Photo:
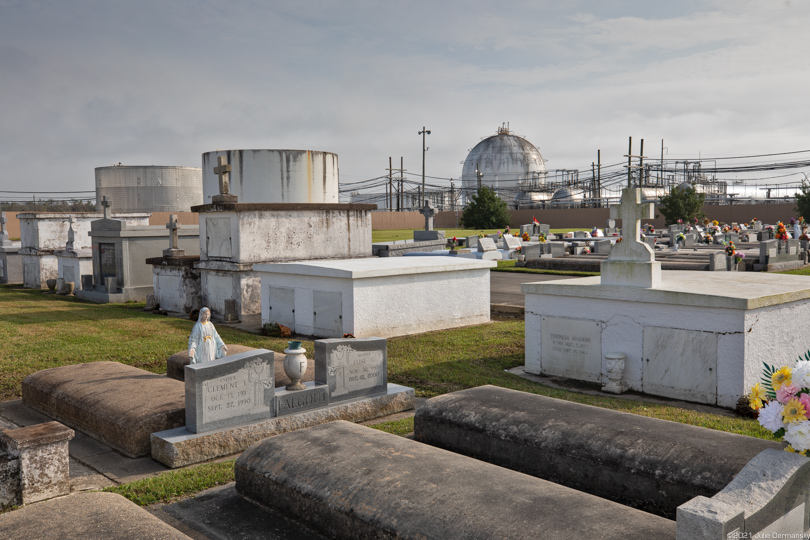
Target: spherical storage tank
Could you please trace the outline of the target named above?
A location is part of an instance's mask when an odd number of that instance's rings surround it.
[[[95,168],[96,194],[96,208],[101,211],[101,200],[105,195],[112,202],[110,207],[113,212],[189,212],[191,207],[203,203],[202,170],[196,167],[162,166],[133,166],[119,165]]]
[[[546,168],[539,150],[529,141],[511,133],[507,127],[499,127],[496,134],[481,141],[470,151],[463,165],[462,176],[462,187],[468,197],[476,191],[479,183],[476,171],[480,171],[482,184],[495,188],[504,199],[511,200],[518,192],[518,183],[527,181],[542,185],[546,178]]]
[[[229,175],[229,192],[237,196],[240,203],[339,203],[338,168],[338,157],[335,153],[306,150],[282,150],[260,149],[258,150],[228,150],[209,152],[202,154],[204,200],[206,204],[211,203],[212,197],[220,193],[219,176],[213,171],[218,164],[218,157],[223,156],[231,167]]]

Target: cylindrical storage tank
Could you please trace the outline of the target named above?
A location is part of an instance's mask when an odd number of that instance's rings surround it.
[[[189,212],[191,207],[203,203],[202,172],[200,168],[194,167],[166,166],[134,166],[119,165],[95,168],[96,200],[96,210],[102,211],[101,202],[105,194],[111,202],[111,212]]]
[[[306,150],[282,150],[260,149],[258,150],[228,150],[209,152],[202,154],[203,178],[203,188],[205,204],[211,203],[213,196],[220,193],[219,176],[213,171],[218,165],[218,157],[224,156],[231,169],[229,176],[229,193],[237,196],[239,203],[339,203],[338,166],[338,157],[335,153]]]

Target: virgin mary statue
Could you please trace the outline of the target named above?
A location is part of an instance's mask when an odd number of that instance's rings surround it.
[[[214,326],[210,321],[210,309],[204,306],[200,311],[198,320],[195,324],[190,335],[188,352],[191,364],[196,364],[208,362],[226,356],[227,352],[227,347],[218,334]]]

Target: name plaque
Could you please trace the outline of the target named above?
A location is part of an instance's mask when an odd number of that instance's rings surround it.
[[[601,323],[597,321],[544,316],[541,320],[541,367],[544,374],[594,382],[601,382],[602,366],[601,337]]]
[[[335,402],[387,391],[387,341],[383,338],[363,338],[361,339],[334,339],[316,340],[315,345],[315,382],[328,385],[331,402]]]
[[[200,364],[190,364],[185,367],[186,403],[186,426],[189,431],[197,433],[245,423],[274,416],[274,357],[271,351],[259,349]]]

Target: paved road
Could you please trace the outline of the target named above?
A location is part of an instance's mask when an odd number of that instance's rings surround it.
[[[550,274],[541,274],[510,272],[490,272],[491,300],[491,304],[506,304],[524,307],[525,303],[524,296],[519,286],[524,283],[547,281],[553,281],[563,279],[571,279],[571,276],[565,276]]]

